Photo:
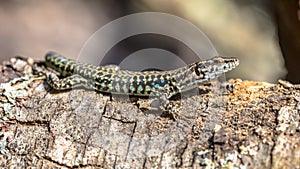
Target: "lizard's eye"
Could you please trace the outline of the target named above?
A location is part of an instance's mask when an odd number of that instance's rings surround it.
[[[198,64],[195,68],[195,72],[197,76],[200,76],[200,69],[198,68]]]
[[[195,72],[197,76],[200,76],[202,74],[200,73],[206,70],[206,66],[204,62],[198,62],[200,63],[196,63]]]

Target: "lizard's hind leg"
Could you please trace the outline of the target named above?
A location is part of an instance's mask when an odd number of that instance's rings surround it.
[[[56,90],[68,90],[76,87],[80,87],[82,86],[86,88],[91,89],[93,88],[91,84],[84,78],[79,75],[75,74],[70,76],[68,76],[62,79],[59,79],[55,74],[51,73],[47,73],[46,76],[47,83],[53,88]]]

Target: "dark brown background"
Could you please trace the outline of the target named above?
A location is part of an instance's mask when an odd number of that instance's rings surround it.
[[[106,24],[115,19],[132,13],[148,11],[170,13],[186,19],[201,29],[213,43],[220,55],[229,56],[237,56],[241,61],[240,66],[228,75],[227,78],[236,77],[252,80],[273,82],[286,78],[292,82],[299,83],[299,53],[300,47],[298,11],[299,5],[297,0],[286,1],[282,0],[273,1],[269,0],[259,1],[239,1],[235,0],[225,1],[203,1],[191,0],[184,2],[178,0],[170,1],[162,0],[145,1],[122,1],[72,0],[54,0],[36,1],[32,0],[24,1],[0,1],[0,60],[4,60],[17,55],[42,59],[45,53],[50,50],[57,51],[70,58],[76,59],[83,45],[93,33]],[[110,52],[112,59],[126,56],[132,51],[155,45],[166,50],[173,51],[181,57],[186,57],[181,53],[176,53],[176,50],[185,46],[167,38],[157,37],[146,37],[141,36],[124,42]],[[170,25],[164,25],[174,29]]]

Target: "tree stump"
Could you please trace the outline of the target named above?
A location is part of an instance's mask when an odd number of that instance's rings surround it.
[[[1,98],[0,106],[1,118],[0,123],[1,129],[0,168],[205,168],[230,168],[234,167],[243,168],[300,168],[300,86],[281,81],[277,84],[262,82],[245,81],[237,79],[221,83],[218,87],[216,81],[201,87],[193,93],[182,94],[171,100],[177,113],[176,119],[172,119],[168,113],[158,111],[147,106],[154,98],[132,98],[125,96],[112,96],[85,89],[76,89],[62,92],[54,91],[42,80],[35,80],[29,76],[32,70],[31,62],[17,58],[13,58],[0,66]]]

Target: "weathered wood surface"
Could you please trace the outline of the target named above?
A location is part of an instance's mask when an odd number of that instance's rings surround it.
[[[243,168],[300,168],[300,114],[300,87],[283,82],[276,84],[237,80],[222,83],[220,88],[213,85],[207,85],[196,94],[190,93],[182,95],[182,100],[179,96],[171,101],[175,106],[178,115],[175,121],[169,115],[146,107],[154,99],[137,98],[130,98],[123,96],[110,96],[82,89],[77,89],[64,92],[56,92],[52,90],[41,80],[33,80],[23,77],[31,72],[31,66],[21,60],[13,59],[0,66],[1,96],[0,108],[1,116],[0,123],[1,131],[0,168],[162,168],[223,168],[230,168],[234,167]],[[13,85],[12,80],[19,77]]]

